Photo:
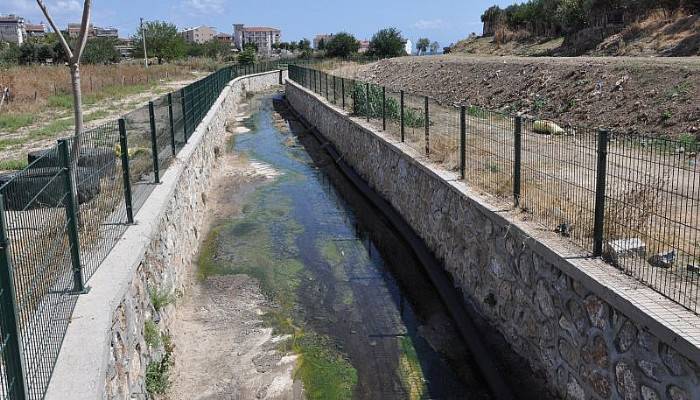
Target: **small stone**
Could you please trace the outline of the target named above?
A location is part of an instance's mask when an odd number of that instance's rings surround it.
[[[682,356],[672,348],[665,344],[661,344],[659,353],[660,357],[664,364],[667,368],[671,375],[676,376],[680,376],[684,374],[685,370],[684,366],[685,362]]]
[[[670,252],[655,254],[648,258],[648,263],[654,267],[658,268],[662,268],[666,269],[672,267],[676,257],[675,251],[670,251]]]
[[[570,380],[567,385],[567,399],[584,400],[586,399],[586,396],[584,390],[576,380],[576,379],[570,376]]]
[[[668,388],[668,394],[671,400],[689,400],[691,399],[687,392],[684,390],[676,386],[672,385],[671,384]]]
[[[656,381],[660,381],[659,376],[660,367],[657,363],[645,360],[638,361],[638,365],[640,369],[647,377]]]
[[[628,351],[634,344],[636,340],[638,331],[632,322],[628,320],[623,325],[619,332],[615,341],[617,348],[619,352],[624,353]]]
[[[642,386],[641,389],[641,396],[642,400],[660,400],[659,396],[655,390],[647,386]]]
[[[561,357],[567,362],[572,369],[577,370],[580,363],[579,353],[578,349],[571,345],[568,341],[564,339],[560,339],[558,344]]]
[[[603,256],[604,260],[615,266],[619,266],[620,259],[626,257],[635,256],[644,257],[646,252],[646,245],[640,238],[629,238],[627,239],[623,239],[607,242],[604,247]]]
[[[630,400],[637,399],[638,397],[639,390],[636,378],[633,371],[626,362],[622,361],[615,366],[615,372],[618,391],[623,397],[626,400]]]
[[[546,283],[541,279],[537,284],[536,295],[536,301],[538,305],[541,312],[547,317],[551,318],[555,316],[554,306],[552,298],[547,289]]]
[[[607,325],[608,312],[607,311],[607,304],[602,301],[601,299],[594,295],[589,295],[584,301],[584,305],[587,311],[591,324],[595,327],[601,329],[605,329]]]

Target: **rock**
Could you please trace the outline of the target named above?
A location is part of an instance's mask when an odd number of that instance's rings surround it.
[[[613,265],[618,266],[620,258],[635,256],[644,257],[646,252],[646,245],[640,238],[630,238],[628,239],[623,239],[607,242],[604,247],[603,255],[603,259]]]
[[[648,258],[648,263],[654,267],[661,268],[668,268],[672,267],[676,257],[675,251],[670,251],[670,252],[655,254]]]
[[[554,122],[546,120],[536,120],[533,125],[533,131],[537,133],[543,134],[554,135],[565,135],[566,131]]]

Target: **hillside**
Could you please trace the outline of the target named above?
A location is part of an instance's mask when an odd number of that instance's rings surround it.
[[[700,15],[668,14],[659,12],[651,14],[645,18],[625,26],[617,26],[588,28],[563,36],[548,37],[533,36],[526,30],[511,31],[507,29],[501,29],[492,36],[468,38],[457,43],[452,47],[452,53],[464,53],[480,55],[550,56],[664,56],[675,57],[700,55]]]
[[[431,96],[447,104],[460,103],[472,104],[513,114],[520,113],[530,116],[557,120],[560,124],[593,128],[606,127],[625,132],[650,134],[658,136],[687,137],[700,136],[700,58],[666,58],[550,57],[532,58],[510,57],[477,57],[449,55],[425,57],[406,57],[386,60],[360,67],[354,75],[391,88],[402,88],[409,92]]]

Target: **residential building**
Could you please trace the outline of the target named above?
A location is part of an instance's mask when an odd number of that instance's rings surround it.
[[[225,44],[232,45],[233,41],[233,36],[229,34],[225,33],[220,33],[216,35],[215,34],[215,39],[219,42]]]
[[[68,34],[70,38],[76,38],[78,37],[80,33],[81,25],[80,23],[69,23],[67,27]],[[88,28],[88,37],[94,37],[95,28],[91,23]]]
[[[5,42],[14,43],[19,45],[23,44],[26,38],[25,23],[24,18],[11,14],[9,15],[0,15],[0,42]]]
[[[333,34],[319,34],[314,37],[313,42],[313,48],[318,50],[321,43],[322,43],[323,41],[324,45],[331,41],[335,35]]]
[[[115,47],[120,54],[121,58],[130,58],[132,55],[134,47],[132,39],[119,38],[116,46]]]
[[[118,29],[111,27],[98,27],[90,24],[88,28],[88,38],[103,37],[118,38]],[[77,38],[80,33],[81,23],[69,23],[67,28],[68,34],[70,38]]]
[[[97,37],[102,37],[113,38],[117,39],[119,37],[117,28],[109,27],[105,28],[99,27],[95,27],[94,30],[94,36]]]
[[[370,41],[366,40],[360,40],[359,43],[358,53],[363,54],[368,52],[369,50],[370,45]]]
[[[216,30],[214,28],[205,26],[198,26],[200,27],[187,28],[180,32],[181,36],[189,43],[193,43],[202,44],[213,40],[216,34]]]
[[[270,55],[271,54],[273,44],[279,44],[281,41],[281,32],[279,29],[266,27],[246,27],[242,24],[234,24],[234,33],[233,38],[234,44],[237,49],[242,50],[245,45],[251,43],[256,45],[259,53]]]
[[[45,36],[47,31],[46,30],[46,26],[42,23],[39,24],[25,23],[25,28],[26,36],[29,37],[38,37]]]

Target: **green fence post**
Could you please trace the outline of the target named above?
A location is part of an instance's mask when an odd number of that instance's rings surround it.
[[[382,88],[382,130],[386,132],[386,88],[384,85]]]
[[[424,102],[424,113],[425,135],[425,152],[426,156],[430,156],[430,127],[429,104],[429,98],[425,95]]]
[[[124,194],[127,217],[127,221],[130,225],[134,223],[133,208],[130,175],[129,157],[128,150],[128,144],[125,123],[124,119],[120,118],[118,121],[120,141],[120,154],[123,177]]]
[[[150,122],[151,140],[152,156],[153,160],[154,180],[156,184],[160,183],[159,168],[159,162],[157,141],[156,128],[155,118],[154,111],[154,105],[152,101],[149,101],[149,116]]]
[[[62,168],[64,177],[64,191],[68,194],[67,199],[64,199],[67,222],[68,236],[71,255],[74,289],[74,293],[87,293],[83,280],[80,250],[79,231],[79,226],[77,208],[78,203],[77,198],[77,184],[74,180],[67,139],[62,139],[58,141],[59,153],[61,157]]]
[[[186,144],[188,140],[187,135],[187,122],[186,103],[185,90],[184,88],[180,90],[181,98],[182,117],[183,125],[183,135],[185,143]]]
[[[515,117],[514,138],[514,172],[513,184],[514,206],[519,206],[521,198],[521,175],[522,153],[522,117],[519,116]]]
[[[402,89],[400,92],[400,132],[401,142],[404,142],[405,138],[405,125],[404,104],[404,92]]]
[[[366,114],[367,122],[371,121],[370,120],[370,84],[368,83],[366,83]]]
[[[594,258],[603,255],[604,228],[604,220],[607,170],[607,160],[609,137],[609,130],[601,129],[598,133],[597,164],[596,191],[594,217],[594,233],[593,254]]]
[[[461,179],[465,179],[466,175],[466,107],[461,105],[460,110],[460,175]]]
[[[325,96],[326,100],[329,100],[329,96],[328,79],[328,74],[326,73],[324,73],[325,79],[325,84],[326,94]]]
[[[341,77],[341,89],[342,103],[342,107],[344,111],[346,106],[345,91],[345,78]]]
[[[0,193],[0,320],[2,320],[2,335],[0,339],[5,347],[1,350],[4,370],[8,399],[19,400],[27,400],[25,377],[23,370],[21,343],[19,335],[17,300],[14,284],[14,270],[9,249],[10,245],[4,204],[4,196]]]
[[[337,83],[336,76],[334,75],[332,76],[333,90],[333,103],[334,105],[337,104]]]
[[[175,131],[174,125],[173,110],[172,93],[168,93],[168,103],[169,121],[171,141],[171,145],[172,155],[175,156],[176,154]]]

